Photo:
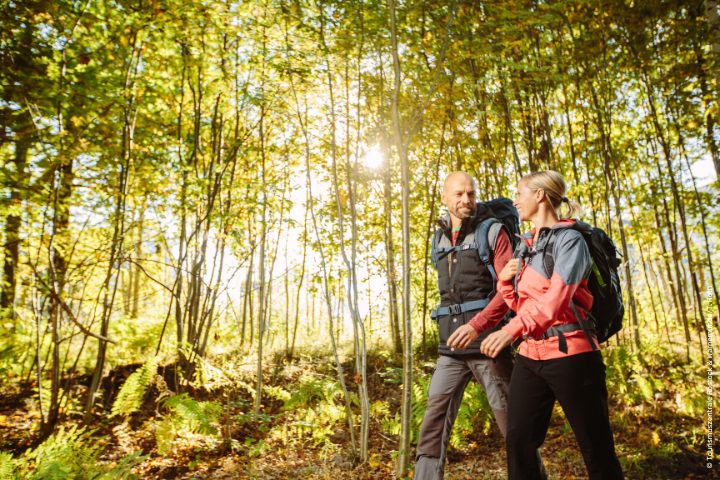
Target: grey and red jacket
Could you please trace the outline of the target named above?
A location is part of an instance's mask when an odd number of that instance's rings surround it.
[[[487,266],[480,258],[477,249],[469,248],[452,253],[439,259],[437,266],[440,307],[448,307],[485,299],[489,299],[489,304],[478,313],[478,309],[438,316],[439,339],[438,352],[442,355],[465,357],[482,357],[479,348],[480,343],[493,329],[486,331],[464,349],[452,351],[447,345],[446,341],[457,328],[469,322],[474,328],[477,321],[491,323],[496,326],[509,310],[501,295],[495,295],[496,287]],[[511,257],[511,246],[506,232],[498,223],[491,227],[488,235],[493,267],[498,273]],[[463,222],[454,245],[469,245],[474,243],[475,228],[482,219],[472,217]],[[442,233],[438,245],[442,247],[453,246],[449,215],[437,221]]]
[[[556,335],[551,336],[543,335],[551,328],[579,322],[576,313],[584,319],[594,300],[587,286],[587,277],[592,266],[592,259],[581,233],[571,228],[576,220],[566,219],[549,228],[539,229],[537,241],[532,242],[536,232],[532,231],[525,235],[513,255],[522,258],[522,263],[514,281],[498,281],[498,290],[507,304],[517,315],[501,328],[515,339],[524,338],[518,353],[534,360],[547,360],[591,351],[598,348],[596,339],[590,336],[591,343],[583,330],[578,329],[564,333],[562,339]],[[555,236],[551,254],[554,260],[554,270],[548,274],[545,267],[546,247],[551,236]],[[566,348],[560,348],[560,342],[566,343]]]

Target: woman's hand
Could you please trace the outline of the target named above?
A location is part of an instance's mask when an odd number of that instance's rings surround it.
[[[498,276],[500,280],[508,281],[514,278],[517,273],[519,269],[520,263],[520,259],[515,258],[508,261],[503,269]]]
[[[480,346],[480,352],[491,358],[495,358],[504,348],[511,344],[513,339],[508,333],[503,330],[499,330],[494,332],[487,337],[483,341]]]
[[[455,348],[464,349],[474,340],[479,336],[478,334],[472,326],[467,324],[460,327],[456,330],[453,333],[447,340],[447,345],[451,347],[454,351]]]

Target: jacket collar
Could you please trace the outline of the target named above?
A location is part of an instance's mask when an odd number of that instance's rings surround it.
[[[552,233],[556,233],[562,230],[575,227],[577,224],[581,229],[588,225],[581,222],[579,222],[575,219],[561,219],[559,222],[550,227],[544,227],[540,229],[540,233],[537,241],[534,246],[536,250],[541,250],[547,243]],[[532,240],[538,230],[533,229],[523,235],[523,241],[529,249],[533,247]]]

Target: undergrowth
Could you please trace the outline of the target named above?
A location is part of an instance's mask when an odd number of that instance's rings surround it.
[[[103,448],[92,436],[94,431],[74,426],[66,430],[63,426],[36,448],[27,451],[17,458],[6,452],[0,452],[0,479],[33,480],[47,479],[62,480],[66,479],[83,480],[87,479],[100,480],[131,479],[139,478],[131,472],[134,467],[143,461],[144,457],[137,452],[125,457],[116,463],[104,463],[100,459]]]

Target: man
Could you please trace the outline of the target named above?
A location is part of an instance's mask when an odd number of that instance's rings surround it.
[[[482,262],[477,249],[470,248],[481,239],[474,239],[476,227],[489,215],[487,209],[476,203],[476,189],[474,180],[466,172],[454,172],[445,179],[441,200],[448,210],[448,214],[438,222],[442,233],[437,238],[437,249],[447,255],[437,255],[438,285],[442,304],[432,315],[438,322],[440,336],[438,361],[429,386],[427,406],[417,446],[415,480],[443,479],[446,453],[451,431],[467,384],[473,376],[484,389],[501,433],[505,436],[507,421],[507,395],[512,366],[511,352],[507,348],[494,360],[481,355],[479,348],[481,341],[495,329],[487,330],[481,337],[477,331],[487,323],[496,324],[506,315],[508,308],[500,295],[495,295],[495,276],[490,267],[491,263],[495,272],[500,272],[511,257],[512,247],[508,233],[501,223],[493,223],[488,230],[488,243],[492,256],[490,265]]]

